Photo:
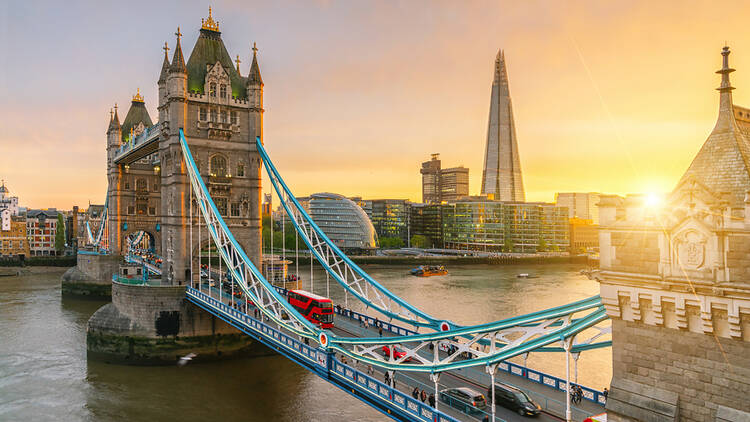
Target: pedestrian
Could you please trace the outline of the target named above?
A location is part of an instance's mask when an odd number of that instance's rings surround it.
[[[423,403],[426,402],[427,398],[427,394],[425,390],[422,390],[420,396],[420,398]]]
[[[606,403],[608,395],[609,392],[607,388],[604,388],[603,392],[602,393],[604,397],[605,403]]]
[[[577,388],[577,393],[578,398],[577,400],[579,405],[581,403],[583,396],[583,391],[580,385],[579,385],[575,388]]]
[[[435,397],[433,393],[431,393],[428,398],[429,405],[434,408],[435,406]]]
[[[386,385],[390,385],[390,380],[388,371],[385,371],[384,374],[384,380]]]
[[[362,327],[363,325],[363,320],[361,315],[359,318],[359,326]]]
[[[485,415],[482,421],[483,422],[490,422],[489,415]]]
[[[418,400],[420,395],[419,388],[417,387],[415,387],[412,393],[412,397],[416,400]]]
[[[370,375],[372,375],[374,372],[372,365],[370,365],[368,364],[367,370],[367,374]]]
[[[383,331],[382,327],[383,326],[379,327],[379,336],[382,337],[383,335]]]

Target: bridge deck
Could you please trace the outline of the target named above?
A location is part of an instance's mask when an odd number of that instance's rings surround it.
[[[565,392],[557,388],[534,382],[508,372],[498,371],[496,381],[516,386],[526,392],[544,411],[537,420],[556,421],[565,417]],[[459,387],[469,387],[485,395],[490,383],[490,377],[479,368],[469,368],[460,370],[444,372],[439,381],[439,389]],[[351,317],[335,314],[333,334],[344,337],[378,337],[378,330],[373,324],[366,328],[358,324],[358,314]],[[409,396],[415,387],[426,391],[428,395],[434,392],[434,385],[427,373],[403,371],[396,373],[396,389]],[[580,421],[591,415],[603,413],[604,407],[592,401],[584,400],[579,404],[571,407],[573,420]],[[481,420],[484,415],[468,415],[450,407],[444,403],[438,403],[438,408],[443,412],[459,420]],[[346,359],[343,363],[364,373],[371,373],[375,379],[384,380],[384,371],[374,367],[370,372],[365,365]],[[499,405],[496,408],[497,421],[521,421],[527,419]],[[212,296],[217,297],[218,289],[210,289],[205,282],[203,288],[204,293],[213,292]],[[223,291],[221,300],[226,304],[231,304],[231,296]],[[392,337],[397,335],[385,329],[383,335]],[[254,307],[250,305],[248,313],[252,317]],[[337,356],[335,361],[342,362],[341,357]]]

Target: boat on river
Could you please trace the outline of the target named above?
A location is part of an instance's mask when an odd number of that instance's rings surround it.
[[[447,275],[448,273],[447,269],[443,265],[435,266],[428,266],[422,265],[418,267],[411,270],[410,273],[415,276],[424,277],[434,276]]]

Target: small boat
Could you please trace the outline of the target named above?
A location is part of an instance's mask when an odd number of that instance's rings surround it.
[[[416,276],[423,277],[445,275],[449,274],[445,266],[439,265],[441,266],[427,266],[423,265],[409,271],[411,274]]]
[[[528,273],[519,273],[517,276],[517,278],[538,278],[538,276],[532,275]]]

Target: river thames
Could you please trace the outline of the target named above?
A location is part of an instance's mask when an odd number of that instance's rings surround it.
[[[86,321],[104,302],[60,296],[60,271],[55,273],[0,278],[0,421],[68,420],[115,421],[124,420],[195,421],[214,420],[327,421],[331,420],[380,421],[384,416],[284,358],[277,356],[178,366],[156,367],[121,366],[86,361]],[[409,277],[407,266],[364,265],[371,275],[397,294],[432,315],[465,324],[486,322],[556,306],[598,294],[599,284],[579,274],[582,265],[555,265],[495,266],[491,265],[451,266],[448,276],[425,278]],[[611,377],[611,349],[584,352],[578,362],[579,382],[598,389],[606,388]],[[536,353],[529,357],[528,366],[564,378],[563,355]],[[316,293],[326,294],[325,276],[316,270],[314,280]],[[336,303],[344,303],[341,290],[331,285],[331,295]],[[523,279],[515,277],[519,273],[531,273],[539,278]],[[300,266],[300,273],[309,281],[309,266]]]

